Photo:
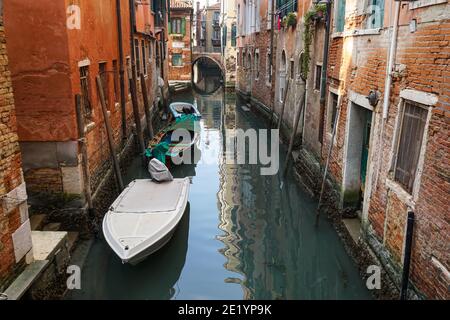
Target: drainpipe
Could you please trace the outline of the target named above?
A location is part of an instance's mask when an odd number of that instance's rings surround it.
[[[395,12],[394,23],[389,52],[388,61],[387,72],[387,76],[385,86],[385,91],[383,107],[383,119],[387,119],[388,113],[392,82],[392,74],[394,66],[396,53],[398,31],[399,17],[401,5],[401,1],[395,1]]]
[[[324,122],[324,114],[326,98],[327,73],[329,53],[329,44],[331,25],[331,0],[326,0],[326,28],[324,44],[323,53],[321,82],[320,99],[320,116],[319,137],[320,142],[323,140]]]
[[[385,124],[388,116],[390,98],[392,82],[392,72],[394,67],[396,52],[397,44],[397,40],[399,25],[399,18],[401,5],[401,1],[395,1],[394,18],[394,23],[390,41],[390,46],[388,56],[388,60],[386,73],[387,75],[385,85],[384,95],[382,116],[381,123],[381,127],[378,138],[380,142],[381,150],[383,150],[384,144],[383,136]],[[378,181],[379,173],[381,169],[381,162],[382,152],[378,152],[377,169],[375,175],[375,186],[378,186]]]
[[[116,0],[116,7],[117,25],[119,53],[119,70],[120,92],[121,115],[122,129],[122,137],[125,141],[127,137],[126,107],[125,85],[124,72],[124,62],[123,39],[122,29],[121,8],[121,3],[120,5],[121,0]]]
[[[275,15],[275,1],[277,0],[271,0],[272,2],[271,15],[271,26],[270,45],[270,67],[271,69],[269,75],[269,83],[271,83],[272,84],[274,68],[274,58],[273,60],[274,54],[273,55],[274,47],[274,29],[275,21],[274,23]],[[275,105],[272,107],[275,108]]]

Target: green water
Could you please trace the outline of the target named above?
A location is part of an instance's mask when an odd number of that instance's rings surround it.
[[[234,94],[225,95],[220,91],[209,97],[194,96],[192,92],[174,97],[174,101],[196,101],[203,116],[200,147],[202,159],[209,159],[196,165],[176,167],[173,172],[176,177],[193,176],[188,209],[172,240],[162,249],[137,266],[123,265],[103,239],[96,240],[90,252],[82,274],[82,289],[71,293],[68,298],[73,299],[370,299],[370,293],[366,288],[353,261],[346,253],[338,236],[330,224],[324,219],[317,231],[314,226],[316,202],[298,187],[289,170],[282,192],[280,188],[280,176],[261,176],[259,165],[225,165],[222,150],[224,128],[266,128],[266,122],[253,113],[244,110]],[[125,178],[128,182],[137,178],[148,178],[148,172],[140,166],[140,160],[136,159],[127,171]],[[280,151],[282,164],[286,150],[282,147]]]

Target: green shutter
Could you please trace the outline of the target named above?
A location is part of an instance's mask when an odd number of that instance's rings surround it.
[[[342,32],[344,31],[345,21],[345,14],[346,0],[338,0],[338,10],[335,24],[336,32]]]
[[[182,18],[181,25],[181,32],[183,36],[186,35],[186,18]]]
[[[171,26],[172,28],[172,22],[173,21],[169,20],[168,27],[168,33],[171,34],[172,33],[171,28],[172,30]]]

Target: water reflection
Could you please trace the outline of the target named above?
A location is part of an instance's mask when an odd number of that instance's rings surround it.
[[[293,173],[289,171],[282,191],[279,176],[261,176],[259,165],[226,165],[223,145],[225,130],[231,135],[238,128],[266,128],[264,122],[254,114],[240,107],[244,104],[232,94],[225,95],[221,90],[207,97],[186,91],[176,96],[172,100],[196,103],[202,115],[202,132],[198,147],[201,153],[201,160],[198,164],[178,166],[173,169],[174,177],[192,176],[192,181],[189,200],[190,204],[190,214],[186,215],[173,239],[166,247],[136,267],[123,265],[102,239],[97,241],[89,255],[86,268],[83,272],[82,290],[69,298],[172,299],[345,299],[370,298],[356,267],[344,248],[332,226],[325,220],[321,221],[320,230],[314,228],[316,202],[302,191],[292,177]],[[138,178],[148,178],[148,172],[140,166],[137,158],[127,172],[126,181]],[[280,161],[284,163],[282,147]]]

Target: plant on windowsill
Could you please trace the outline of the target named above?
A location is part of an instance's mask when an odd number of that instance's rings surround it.
[[[301,60],[302,66],[301,70],[303,70],[301,75],[304,80],[306,80],[308,76],[311,58],[310,47],[312,43],[313,35],[313,27],[314,23],[321,21],[325,19],[327,9],[326,4],[315,4],[309,11],[305,13],[304,18],[303,42],[304,48],[304,53]]]

